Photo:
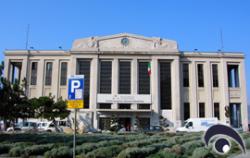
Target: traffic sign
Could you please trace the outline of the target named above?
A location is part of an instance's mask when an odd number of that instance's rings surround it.
[[[76,108],[77,109],[84,108],[84,101],[82,100],[68,100],[67,103],[67,108],[72,109]]]
[[[84,88],[84,75],[75,75],[71,77],[68,80],[68,100],[83,100]]]
[[[84,106],[84,75],[75,75],[68,78],[68,99],[67,104],[68,108],[83,108]]]
[[[68,78],[68,96],[67,107],[70,108],[74,109],[75,114],[74,121],[74,128],[73,145],[73,158],[75,158],[76,152],[76,131],[77,113],[77,109],[85,107],[84,106],[84,75],[75,75]]]

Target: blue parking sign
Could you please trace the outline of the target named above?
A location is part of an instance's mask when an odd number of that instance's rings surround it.
[[[73,76],[68,78],[68,100],[83,100],[84,98],[83,99],[84,93],[84,75],[75,75]]]

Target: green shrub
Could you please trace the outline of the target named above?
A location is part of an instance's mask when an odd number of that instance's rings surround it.
[[[96,143],[86,143],[76,147],[76,153],[77,155],[81,154],[85,154],[97,148],[108,146],[110,146],[122,144],[123,141],[119,140],[112,140],[110,141],[103,141]]]
[[[25,153],[25,149],[24,151],[25,147],[32,145],[32,143],[28,142],[16,142],[18,143],[14,143],[13,146],[9,151],[9,156],[15,157],[24,155]]]
[[[181,145],[177,144],[173,146],[170,151],[177,154],[178,155],[182,155],[184,151],[184,149]]]
[[[35,145],[28,147],[25,148],[25,154],[26,156],[35,155],[43,155],[46,151],[51,150],[54,146],[54,144],[46,144],[42,145]]]
[[[148,145],[162,141],[166,140],[166,138],[160,138],[154,137],[156,138],[152,138],[140,140],[139,141],[137,140],[126,143],[123,144],[124,147],[139,147]]]
[[[11,148],[9,151],[9,156],[14,157],[18,157],[24,155],[25,151],[24,152],[24,147],[22,146],[18,146]]]
[[[250,149],[250,138],[246,138],[248,139],[245,139],[245,144],[247,149]]]
[[[119,158],[144,158],[150,155],[151,154],[155,153],[157,150],[156,148],[152,147],[143,147],[141,148],[135,147],[131,148],[128,148],[119,153],[120,154],[116,157]]]
[[[203,144],[202,140],[192,140],[194,141],[190,141],[185,143],[181,145],[183,147],[185,155],[187,156],[188,155],[192,155],[193,152],[196,148],[204,146],[204,142]]]
[[[105,147],[101,147],[94,150],[90,152],[86,155],[84,156],[83,154],[79,157],[84,158],[110,158],[114,157],[121,152],[123,148],[121,146],[117,145],[112,145],[114,146]]]
[[[207,157],[212,158],[213,156],[210,152],[210,150],[204,147],[198,147],[200,148],[196,148],[193,153],[192,156],[192,158],[206,158]]]
[[[0,144],[0,154],[6,153],[10,152],[8,151],[14,146],[11,144]]]
[[[162,150],[156,153],[151,155],[148,157],[146,158],[180,158],[180,156],[175,153],[173,153],[169,150],[171,149],[167,150]]]
[[[45,152],[44,157],[47,158],[71,158],[72,156],[72,151],[69,147],[65,146],[64,146],[57,148],[53,148],[52,150]]]

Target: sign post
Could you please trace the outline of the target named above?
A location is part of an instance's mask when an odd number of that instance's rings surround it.
[[[84,106],[84,75],[75,75],[68,78],[68,95],[67,108],[72,109],[74,109],[74,128],[73,145],[73,158],[75,158],[76,140],[76,129],[77,113],[77,109],[83,108]]]

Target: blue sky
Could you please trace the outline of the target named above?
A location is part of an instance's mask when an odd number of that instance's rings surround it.
[[[221,48],[220,37],[220,29],[223,30],[224,51],[241,51],[245,53],[246,57],[246,68],[247,80],[250,79],[250,59],[249,55],[250,51],[250,1],[246,0],[164,0],[128,0],[124,1],[118,0],[34,0],[6,0],[0,2],[0,51],[2,52],[6,49],[25,49],[26,28],[30,23],[30,30],[29,47],[32,46],[37,49],[57,49],[61,46],[65,49],[69,49],[74,39],[97,35],[100,36],[125,32],[138,34],[146,36],[158,36],[164,38],[176,40],[178,42],[180,50],[193,50],[197,48],[201,51],[215,51]],[[250,101],[250,84],[247,83],[248,95]],[[1,61],[4,57],[1,52],[0,59]]]

